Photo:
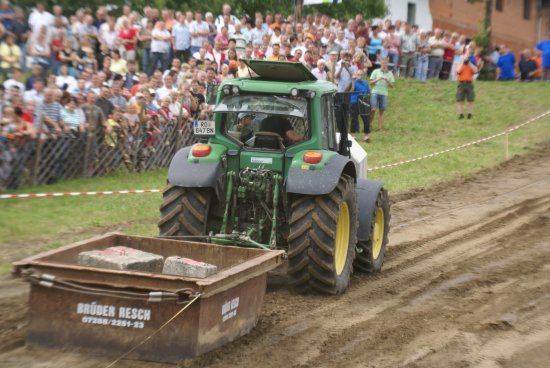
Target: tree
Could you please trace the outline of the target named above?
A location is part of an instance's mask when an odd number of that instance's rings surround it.
[[[286,15],[293,15],[295,0],[211,0],[207,1],[201,0],[131,0],[132,9],[141,10],[146,6],[156,7],[160,9],[168,8],[182,11],[189,10],[205,12],[209,11],[215,14],[220,14],[223,3],[229,3],[234,14],[239,16],[245,13],[253,17],[255,12],[270,13],[270,14],[279,13]],[[359,13],[368,18],[383,17],[387,12],[384,0],[345,0],[339,4],[326,4],[304,7],[304,14],[322,13],[339,19],[350,18]],[[118,6],[116,13],[120,13],[122,6],[129,2],[125,0],[88,0],[84,3],[70,0],[43,0],[49,10],[54,5],[61,5],[66,15],[73,14],[79,8],[88,7],[94,10],[99,6],[109,4]],[[29,9],[35,6],[37,0],[19,0],[18,5]]]

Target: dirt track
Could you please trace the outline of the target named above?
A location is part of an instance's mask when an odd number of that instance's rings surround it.
[[[470,179],[451,183],[427,191],[401,196],[392,207],[391,245],[382,275],[355,274],[349,291],[341,297],[298,296],[284,286],[272,286],[267,296],[258,326],[248,336],[193,361],[182,363],[184,367],[456,367],[548,367],[550,360],[550,159],[550,150],[548,146],[537,154],[510,161],[495,170],[483,172]],[[110,361],[76,354],[24,349],[23,344],[25,324],[26,285],[3,278],[0,285],[0,367],[101,367]],[[161,367],[161,365],[123,361],[118,367]]]

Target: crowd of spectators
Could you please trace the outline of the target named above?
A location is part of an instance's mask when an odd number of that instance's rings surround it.
[[[260,13],[236,16],[229,5],[224,4],[219,15],[189,11],[159,10],[155,8],[133,9],[128,5],[116,10],[103,5],[96,9],[82,8],[72,14],[66,14],[59,4],[48,10],[41,2],[28,12],[3,0],[0,4],[0,77],[5,81],[0,86],[0,114],[2,142],[53,137],[72,132],[92,132],[103,144],[115,145],[119,136],[147,139],[164,124],[177,120],[185,122],[207,117],[211,112],[219,83],[228,78],[251,76],[242,59],[258,59],[301,62],[319,79],[333,81],[341,92],[351,92],[357,79],[370,78],[372,72],[385,62],[394,75],[422,80],[437,78],[456,80],[457,69],[466,53],[476,66],[478,74],[483,68],[494,69],[497,78],[531,80],[548,78],[549,41],[542,42],[533,49],[523,51],[519,63],[507,46],[500,46],[484,51],[465,35],[439,30],[421,30],[418,26],[397,20],[393,23],[389,20],[372,23],[359,14],[352,19],[340,20],[323,15],[309,15],[300,22],[295,22],[292,16]]]

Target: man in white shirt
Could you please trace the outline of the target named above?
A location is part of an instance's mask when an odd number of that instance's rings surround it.
[[[215,22],[215,25],[219,31],[224,24],[225,22],[224,18],[228,19],[230,24],[234,25],[238,23],[239,23],[239,21],[237,17],[231,14],[231,8],[229,4],[225,3],[222,7],[222,14],[218,16]]]
[[[36,79],[33,84],[33,89],[25,91],[23,98],[26,103],[33,102],[38,105],[39,104],[41,104],[44,99],[44,93],[43,95],[45,85],[43,80],[41,79]]]
[[[33,33],[37,33],[41,28],[43,26],[49,27],[52,26],[55,18],[52,14],[46,11],[43,3],[37,3],[34,11],[30,15],[28,21]]]
[[[72,76],[68,74],[68,67],[66,64],[62,64],[60,68],[60,73],[61,74],[56,77],[56,84],[61,90],[65,86],[66,86],[65,90],[70,91],[76,88],[77,87],[77,83],[76,79]]]
[[[171,92],[175,91],[174,86],[173,78],[171,74],[167,74],[164,78],[164,83],[163,87],[157,89],[156,91],[156,95],[158,100],[162,100],[167,97],[169,97],[171,93]]]
[[[208,41],[209,29],[208,23],[204,22],[202,19],[202,14],[199,12],[195,12],[195,21],[191,23],[190,27],[191,37],[191,53],[193,54],[199,51],[199,49],[203,46],[204,42]]]
[[[109,17],[107,22],[102,24],[99,29],[99,39],[101,43],[107,45],[109,50],[113,50],[116,44],[117,34],[115,27],[115,23],[113,18]]]
[[[326,69],[326,63],[324,59],[319,59],[317,62],[317,67],[313,69],[312,68],[312,73],[318,80],[322,80],[324,81],[328,79],[328,77]]]
[[[6,91],[7,95],[6,97],[9,98],[9,94],[12,87],[18,87],[21,94],[25,91],[25,86],[23,82],[22,84],[23,74],[21,70],[21,69],[16,67],[12,69],[12,77],[4,82],[3,85]]]
[[[256,27],[251,31],[251,41],[253,45],[258,45],[262,44],[262,42],[263,36],[267,34],[267,32],[263,30],[262,21],[259,17],[255,23]]]
[[[158,21],[155,25],[153,32],[152,30],[151,53],[151,62],[149,66],[149,75],[152,75],[156,68],[159,61],[161,65],[160,68],[162,72],[168,68],[169,59],[170,43],[172,38],[170,32],[166,29],[164,21]]]

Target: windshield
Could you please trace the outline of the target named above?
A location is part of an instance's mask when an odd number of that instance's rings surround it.
[[[216,112],[252,112],[285,115],[303,118],[307,115],[307,101],[303,98],[293,98],[277,96],[257,95],[232,95],[223,98],[213,111]]]
[[[309,138],[309,125],[307,113],[307,100],[300,98],[295,98],[261,95],[237,95],[225,97],[218,105],[214,111],[222,114],[223,128],[223,133],[250,148],[267,149],[282,149],[305,140]]]

